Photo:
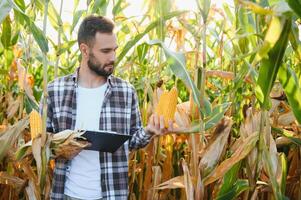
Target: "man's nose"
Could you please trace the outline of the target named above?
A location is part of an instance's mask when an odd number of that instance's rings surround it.
[[[110,62],[114,62],[116,58],[116,52],[112,52],[110,55],[109,60]]]

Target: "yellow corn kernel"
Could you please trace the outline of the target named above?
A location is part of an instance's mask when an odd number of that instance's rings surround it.
[[[162,116],[164,117],[164,121],[165,127],[168,127],[169,121],[170,120],[174,120],[174,116],[176,109],[178,93],[178,92],[175,86],[169,91],[170,92],[166,91],[161,95],[157,106],[155,110],[155,112],[158,116]]]
[[[30,126],[31,138],[33,139],[40,135],[42,132],[42,119],[39,113],[35,110],[33,110],[30,114],[29,118],[30,122]]]

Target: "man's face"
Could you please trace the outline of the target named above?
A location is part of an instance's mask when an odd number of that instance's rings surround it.
[[[89,55],[87,64],[90,70],[100,76],[107,77],[113,73],[114,69],[114,65],[116,54],[117,45],[116,38],[115,34],[101,33],[97,32],[95,36],[95,38],[94,42],[89,49]]]

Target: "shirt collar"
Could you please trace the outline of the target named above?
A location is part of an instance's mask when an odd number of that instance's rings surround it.
[[[72,75],[72,79],[75,87],[79,86],[78,85],[78,81],[79,71],[80,67],[78,67]],[[114,78],[113,74],[112,76],[111,74],[107,79],[108,85],[112,87],[113,87],[115,83]]]

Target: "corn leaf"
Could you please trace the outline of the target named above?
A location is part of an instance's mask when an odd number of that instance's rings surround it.
[[[225,113],[231,104],[232,103],[225,103],[217,105],[216,105],[213,109],[211,114],[205,119],[205,130],[210,130],[208,129],[212,128],[217,125],[224,116]],[[182,130],[183,133],[198,133],[200,132],[200,128],[199,123],[198,121],[193,121],[191,127]]]
[[[281,191],[284,195],[286,187],[287,168],[287,162],[286,157],[284,153],[282,153],[281,152],[279,161],[282,167],[281,170],[280,174],[281,172],[280,180],[278,180],[280,183],[280,187]]]
[[[278,183],[276,178],[276,174],[272,171],[274,171],[273,167],[277,167],[278,166],[274,166],[272,162],[272,158],[270,153],[267,148],[266,145],[263,145],[263,156],[262,158],[263,164],[266,170],[269,177],[270,183],[271,183],[271,187],[273,191],[275,199],[278,200],[282,200],[287,199],[281,191]]]
[[[228,186],[230,186],[229,190],[226,191],[222,193],[220,193],[216,199],[219,200],[227,199],[228,200],[237,199],[237,196],[244,191],[248,189],[249,189],[249,184],[248,180],[244,179],[238,179],[237,181],[230,185]]]
[[[49,48],[48,47],[48,42],[45,35],[43,33],[35,24],[23,11],[19,6],[10,0],[9,0],[11,3],[15,12],[22,16],[26,23],[26,24],[31,31],[31,34],[32,32],[34,38],[41,50],[41,51],[45,53],[48,52]]]
[[[270,50],[268,54],[268,58],[264,58],[260,67],[259,72],[259,76],[257,82],[259,88],[257,88],[256,93],[257,97],[260,102],[262,107],[268,110],[269,104],[269,94],[276,78],[280,66],[287,46],[288,40],[288,36],[290,32],[291,24],[291,19],[282,18],[280,22],[284,24],[279,38],[274,47]]]
[[[225,113],[231,104],[230,102],[226,103],[225,103],[217,105],[212,109],[212,113],[205,119],[205,130],[207,130],[215,126],[223,118]]]
[[[70,35],[74,30],[74,29],[78,22],[81,16],[85,14],[86,11],[84,10],[77,10],[73,15],[73,20],[70,30]]]
[[[12,35],[11,28],[11,21],[9,16],[7,16],[3,22],[2,25],[2,29],[1,42],[4,48],[7,49],[10,47],[11,43],[11,33]]]
[[[301,1],[299,0],[286,0],[286,1],[290,7],[296,14],[300,19],[301,17]]]
[[[281,35],[283,28],[283,23],[284,19],[281,20],[279,17],[274,16],[271,21],[269,25],[269,27],[265,36],[265,37],[264,41],[257,54],[256,55],[254,62],[258,62],[259,61],[263,58],[267,58],[268,56],[268,52],[274,47],[276,43],[279,39]]]
[[[286,66],[282,65],[279,70],[279,73],[278,78],[280,81],[283,87],[285,92],[288,99],[288,101],[297,120],[300,125],[301,123],[301,98],[300,100],[301,90],[299,84],[299,82],[295,73],[289,66]]]
[[[170,65],[170,67],[173,73],[185,83],[187,87],[188,87],[192,90],[193,98],[201,112],[204,116],[208,116],[211,112],[211,105],[207,98],[206,97],[202,97],[204,102],[204,109],[201,108],[200,96],[200,92],[192,80],[187,70],[186,69],[186,61],[185,57],[183,53],[174,52],[170,50],[166,47],[162,41],[158,40],[153,40],[148,42],[148,44],[153,45],[158,45],[162,47],[166,56],[167,59]]]
[[[122,6],[122,2],[125,2],[121,0],[118,0],[115,4],[112,10],[113,15],[115,16],[119,14],[124,8],[126,6],[128,5],[123,6],[125,5]]]
[[[290,43],[292,46],[292,47],[298,56],[298,59],[301,60],[301,42],[299,38],[299,30],[298,26],[294,23],[293,22],[291,32],[289,37],[290,41]]]
[[[220,189],[218,193],[217,199],[222,199],[222,197],[224,197],[228,194],[230,193],[231,189],[233,189],[233,186],[234,184],[237,180],[237,175],[239,170],[241,166],[241,162],[240,162],[236,164],[224,175],[223,182]]]
[[[89,4],[89,7],[88,12],[91,13],[97,13],[101,15],[106,15],[107,11],[107,9],[109,2],[108,0],[94,0],[96,1],[91,1],[93,2]]]
[[[293,132],[283,129],[274,127],[272,127],[272,131],[274,131],[275,132],[283,135],[289,139],[294,143],[297,145],[300,145],[301,147],[301,139],[296,137],[294,137]]]
[[[0,4],[0,25],[2,22],[6,17],[9,13],[10,11],[13,7],[13,6],[10,0],[3,0],[5,1],[1,1]]]
[[[122,50],[119,55],[116,61],[116,65],[118,65],[120,62],[122,60],[132,47],[134,47],[140,40],[141,39],[149,32],[154,29],[162,23],[162,20],[163,19],[165,21],[170,19],[176,16],[178,16],[186,12],[182,11],[174,11],[176,12],[172,12],[165,16],[153,22],[147,26],[143,32],[136,35],[133,40],[128,41],[122,49]]]
[[[256,3],[255,3],[251,1],[241,1],[242,3],[246,8],[251,10],[255,13],[261,15],[269,15],[273,14],[273,11],[271,9],[267,9],[262,7]]]
[[[202,17],[204,21],[207,21],[207,19],[209,12],[210,8],[211,0],[196,0],[198,8],[201,13]]]
[[[25,155],[29,152],[31,152],[32,140],[30,140],[30,141],[20,147],[15,154],[16,160],[20,160],[24,158]]]

